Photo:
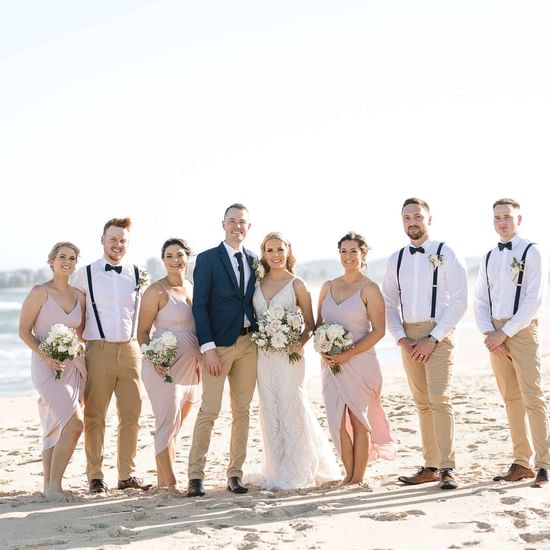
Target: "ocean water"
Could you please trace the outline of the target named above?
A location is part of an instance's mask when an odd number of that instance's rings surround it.
[[[18,335],[18,328],[21,305],[30,289],[16,288],[18,289],[0,289],[0,397],[32,395],[36,394],[31,379],[31,371],[30,367],[31,353],[29,349],[20,339]],[[376,347],[383,372],[390,374],[389,369],[394,373],[396,365],[399,365],[399,351],[391,337],[387,334]],[[310,341],[305,349],[306,361],[306,378],[320,376],[320,363],[318,355],[314,351]],[[318,288],[313,288],[311,293],[314,301],[318,295]],[[316,304],[314,303],[314,311],[316,311]]]
[[[30,360],[31,352],[18,336],[18,328],[21,305],[29,290],[29,289],[0,289],[0,397],[7,396],[32,395],[34,390],[31,380]]]

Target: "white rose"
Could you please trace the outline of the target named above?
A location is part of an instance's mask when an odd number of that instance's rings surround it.
[[[285,311],[283,307],[277,306],[276,307],[270,308],[269,312],[271,317],[274,319],[281,320],[283,319],[285,315]]]
[[[344,330],[342,326],[337,324],[333,324],[328,327],[327,331],[327,335],[328,339],[332,340],[332,341],[341,336],[344,334]]]
[[[271,344],[273,348],[278,349],[282,349],[286,346],[287,340],[283,333],[277,332],[279,333],[274,334],[271,339]]]

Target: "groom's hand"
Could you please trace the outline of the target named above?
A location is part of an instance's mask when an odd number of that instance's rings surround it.
[[[210,349],[204,353],[204,356],[209,369],[210,374],[213,376],[218,376],[221,374],[222,362],[220,357],[216,349]]]

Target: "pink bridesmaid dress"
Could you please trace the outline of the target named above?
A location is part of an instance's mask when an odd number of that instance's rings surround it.
[[[149,360],[143,360],[142,369],[142,379],[149,396],[155,418],[155,454],[161,453],[178,432],[181,426],[181,408],[185,402],[198,403],[201,395],[199,381],[201,356],[195,329],[195,325],[190,305],[172,295],[169,288],[162,286],[168,296],[168,301],[164,307],[160,309],[154,322],[154,330],[152,338],[156,338],[166,332],[172,332],[177,339],[178,345],[176,359],[170,371],[173,383],[165,382],[165,377],[158,374]]]
[[[55,380],[56,373],[42,357],[33,352],[31,359],[31,377],[34,385],[40,396],[38,401],[39,413],[43,431],[43,451],[53,447],[57,444],[64,427],[82,403],[87,373],[84,357],[78,357],[73,360],[65,362],[65,368],[61,379]],[[82,312],[79,300],[70,313],[66,313],[47,292],[47,297],[37,316],[33,329],[34,336],[41,341],[46,338],[52,325],[59,323],[74,329],[79,326],[82,320]]]
[[[354,415],[371,433],[371,448],[369,454],[369,462],[377,458],[393,459],[396,452],[396,445],[391,437],[387,418],[381,403],[382,374],[374,348],[356,355],[341,365],[340,373],[334,375],[323,360],[322,377],[323,393],[331,438],[341,456],[340,433],[342,415],[346,406]],[[361,298],[361,289],[339,304],[333,298],[330,288],[320,308],[324,323],[338,323],[351,332],[355,343],[366,336],[371,331],[371,325],[365,305]],[[352,434],[351,426],[348,419],[346,426],[348,433]]]

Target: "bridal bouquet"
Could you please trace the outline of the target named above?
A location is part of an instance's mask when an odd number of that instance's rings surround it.
[[[160,336],[151,340],[148,344],[142,344],[141,348],[142,356],[153,363],[169,369],[173,365],[177,352],[177,340],[173,333],[169,331],[166,331]],[[164,377],[164,382],[173,383],[172,377],[168,374]]]
[[[257,345],[261,349],[266,352],[272,352],[287,353],[290,364],[298,361],[303,357],[295,350],[299,349],[299,343],[303,328],[304,320],[302,314],[299,310],[291,310],[281,307],[269,308],[258,320],[258,331],[254,332],[251,338]]]
[[[83,356],[85,353],[85,349],[82,343],[78,341],[76,333],[73,329],[63,324],[60,323],[52,325],[47,336],[39,345],[39,349],[48,357],[57,361],[63,362],[68,359],[71,360],[78,356]],[[62,370],[56,370],[55,380],[60,380],[62,377]]]
[[[336,355],[352,348],[353,343],[352,334],[341,325],[334,323],[325,323],[317,328],[314,334],[314,348],[318,353],[322,353],[330,355]],[[329,367],[335,376],[340,372],[340,365],[336,364]]]

